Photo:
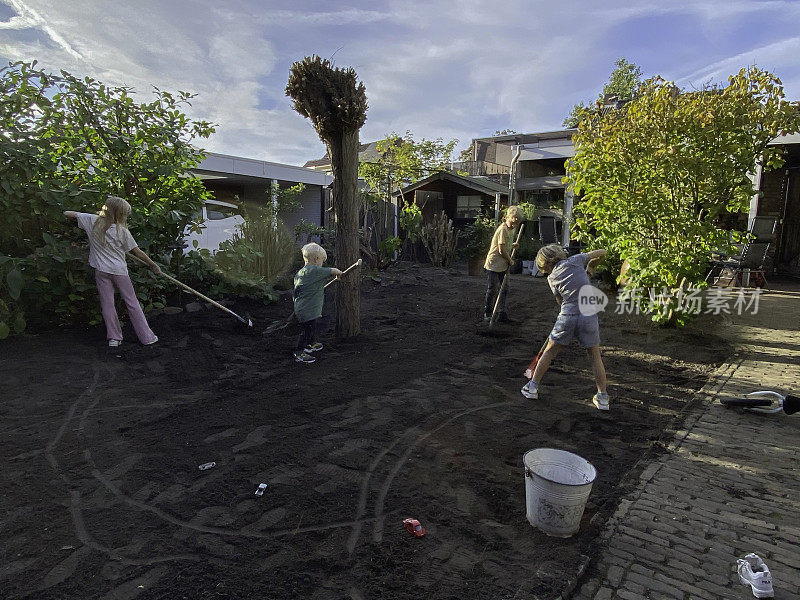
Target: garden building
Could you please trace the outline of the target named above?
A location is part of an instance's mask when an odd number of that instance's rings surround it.
[[[423,221],[428,221],[435,215],[444,211],[451,220],[456,228],[461,228],[472,221],[480,214],[494,214],[499,208],[507,205],[509,191],[508,187],[486,177],[473,177],[442,171],[407,186],[394,194],[396,201],[402,195],[403,203],[415,202],[422,209]]]
[[[301,204],[300,208],[288,214],[279,215],[290,230],[301,220],[323,226],[326,225],[326,208],[328,204],[329,188],[333,178],[326,173],[302,167],[241,157],[212,153],[207,153],[206,158],[192,171],[214,195],[216,201],[231,202],[237,199],[242,202],[265,203],[273,198],[273,190],[289,188],[301,183],[306,187],[299,199]]]

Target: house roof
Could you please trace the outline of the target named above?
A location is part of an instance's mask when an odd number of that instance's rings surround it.
[[[499,184],[487,178],[479,177],[472,177],[459,175],[449,172],[441,171],[407,186],[401,190],[403,194],[409,193],[437,180],[447,180],[488,195],[493,195],[497,193],[508,195],[509,191],[508,187]],[[392,195],[399,195],[401,191],[397,191]]]
[[[572,128],[545,132],[538,132],[518,134],[512,134],[497,136],[491,136],[479,138],[474,138],[473,141],[492,141],[498,143],[502,143],[515,145],[536,143],[543,140],[559,139],[562,138],[570,139],[577,129]]]
[[[559,159],[572,158],[575,154],[575,146],[570,142],[562,145],[552,146],[527,145],[523,145],[520,156],[520,160],[524,161],[529,160]]]
[[[773,139],[768,145],[779,145],[800,144],[800,134],[785,134],[780,136]]]
[[[359,144],[358,157],[359,162],[367,162],[374,161],[380,158],[381,153],[378,152],[377,147],[378,141],[371,142]],[[304,166],[306,168],[312,168],[316,167],[327,166],[331,164],[330,158],[327,152],[322,158],[307,161]]]
[[[267,179],[271,179],[293,183],[326,186],[332,182],[333,178],[321,172],[297,166],[246,158],[207,152],[205,157],[197,167],[190,170],[202,179],[212,179],[225,180],[229,182],[243,182]]]

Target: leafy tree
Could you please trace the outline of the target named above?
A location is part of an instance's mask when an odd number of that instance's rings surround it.
[[[615,61],[615,67],[596,102],[601,102],[606,96],[615,96],[619,101],[627,102],[633,99],[641,84],[643,75],[641,68],[622,57]],[[569,114],[562,123],[563,127],[572,128],[577,127],[579,122],[590,108],[587,104],[581,102],[573,106]]]
[[[100,317],[90,270],[85,263],[87,250],[83,234],[61,216],[64,209],[95,212],[107,194],[123,196],[133,207],[130,223],[140,245],[156,256],[176,241],[192,213],[201,206],[208,193],[199,180],[186,175],[204,156],[191,142],[209,136],[214,128],[205,121],[190,121],[182,111],[193,96],[184,92],[174,94],[155,89],[153,102],[136,103],[127,87],[110,87],[90,78],[80,79],[62,70],[58,76],[36,68],[36,63],[17,62],[0,69],[0,158],[0,311],[0,338],[25,328],[27,314],[47,315],[60,322],[83,321],[97,322]],[[165,283],[131,269],[139,298],[149,307],[162,301]]]
[[[399,213],[399,223],[406,236],[405,241],[408,245],[410,249],[411,260],[416,260],[416,244],[420,241],[422,232],[423,222],[422,209],[414,202],[405,204]]]
[[[334,68],[330,62],[314,55],[292,65],[286,90],[286,95],[292,98],[294,109],[303,116],[309,118],[322,141],[326,144],[334,176],[333,191],[336,226],[336,263],[342,270],[359,259],[358,216],[358,197],[357,192],[359,132],[366,120],[367,102],[364,84],[358,82],[356,70]],[[360,332],[359,312],[360,298],[358,277],[345,277],[338,286],[336,332],[338,337],[347,338],[355,336]]]
[[[473,150],[472,146],[470,146],[460,152],[458,156],[459,162],[468,162],[473,160]]]
[[[419,141],[415,141],[411,132],[407,131],[403,137],[393,132],[377,143],[378,159],[372,162],[362,162],[359,167],[359,175],[372,189],[378,191],[389,203],[393,192],[437,172],[448,170],[454,149],[459,141],[455,139],[445,142],[441,137],[431,141],[423,138]]]
[[[759,159],[766,169],[779,167],[783,161],[780,149],[766,146],[776,135],[800,131],[800,112],[796,103],[786,102],[780,80],[771,73],[750,67],[729,78],[729,85],[682,93],[671,83],[657,77],[643,83],[637,97],[621,110],[581,121],[576,136],[576,153],[564,182],[584,195],[575,212],[579,238],[609,250],[612,261],[629,260],[628,286],[641,289],[670,290],[673,297],[679,289],[702,286],[710,250],[728,247],[730,240],[720,221],[724,215],[746,211],[754,191],[749,175]],[[644,306],[653,310],[654,321],[683,324],[690,316],[676,297],[656,301],[644,300]]]
[[[386,200],[387,205],[392,203],[393,193],[414,182],[429,176],[434,173],[449,170],[453,151],[459,140],[453,139],[447,142],[440,138],[429,140],[424,138],[415,142],[412,132],[408,131],[403,137],[393,132],[377,143],[379,158],[372,162],[362,162],[359,167],[359,175],[368,185],[373,190]],[[401,223],[420,223],[421,213],[417,222],[403,211],[407,203],[401,192],[400,211]],[[414,244],[419,238],[417,229],[406,230],[408,243]]]

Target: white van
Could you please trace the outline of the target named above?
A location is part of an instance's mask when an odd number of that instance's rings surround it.
[[[245,222],[238,205],[215,200],[207,200],[199,213],[194,218],[195,223],[200,223],[201,230],[197,233],[187,230],[183,237],[187,246],[184,250],[185,254],[192,250],[208,249],[212,254],[217,252],[222,242],[230,239],[239,230],[239,226]]]

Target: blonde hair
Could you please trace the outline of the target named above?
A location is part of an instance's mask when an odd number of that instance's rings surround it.
[[[325,250],[319,244],[311,242],[305,245],[301,248],[302,255],[306,262],[308,262],[312,259],[317,257],[321,257],[323,263],[327,258],[327,254]]]
[[[536,264],[539,270],[546,273],[550,273],[558,262],[567,259],[567,255],[564,249],[559,244],[550,244],[541,248],[537,254],[536,260]]]
[[[507,208],[506,213],[506,218],[511,217],[518,218],[516,219],[522,220],[524,216],[521,208],[517,205],[512,205]]]
[[[105,236],[109,228],[112,224],[117,225],[116,233],[118,238],[120,228],[127,227],[127,218],[131,211],[131,205],[125,200],[116,196],[109,195],[106,200],[99,213],[99,217],[95,222],[93,226],[93,230],[104,244],[105,242]]]

